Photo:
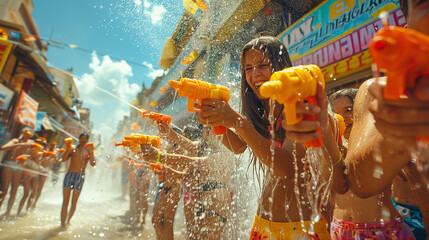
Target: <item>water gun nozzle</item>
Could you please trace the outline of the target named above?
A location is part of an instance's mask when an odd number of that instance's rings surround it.
[[[376,41],[374,46],[376,50],[381,51],[385,49],[389,44],[388,41],[384,40],[385,39],[381,39],[377,41]]]
[[[170,80],[169,82],[169,86],[172,88],[176,89],[176,90],[180,88],[181,88],[182,84],[180,81]]]

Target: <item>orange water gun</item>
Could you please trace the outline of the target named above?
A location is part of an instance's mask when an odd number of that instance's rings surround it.
[[[154,173],[157,174],[159,173],[159,171],[165,170],[165,165],[157,163],[149,163],[149,165]],[[162,175],[158,175],[158,177],[159,181],[163,181],[163,177]]]
[[[142,117],[149,118],[152,122],[153,124],[155,121],[159,124],[160,123],[164,123],[168,125],[172,122],[171,116],[159,113],[144,110],[143,108],[142,110]]]
[[[16,157],[15,160],[18,161],[19,164],[21,164],[25,163],[28,159],[27,157],[23,156],[18,156],[20,157]]]
[[[65,149],[68,150],[72,149],[73,139],[74,138],[68,137],[70,138],[65,138],[64,140],[64,144],[67,148]]]
[[[121,143],[116,143],[116,146],[122,146],[130,148],[132,152],[140,152],[140,145],[151,145],[157,147],[159,147],[161,143],[161,139],[159,137],[155,136],[149,136],[141,134],[131,134],[131,136],[124,136],[124,141],[123,139]]]
[[[89,142],[85,144],[84,147],[85,148],[91,148],[93,151],[95,149],[94,144],[93,142]]]
[[[287,124],[294,125],[303,120],[310,120],[315,121],[317,120],[315,115],[298,116],[296,112],[296,104],[299,102],[306,102],[313,105],[318,105],[316,97],[317,87],[317,83],[320,82],[325,86],[324,77],[319,67],[315,65],[305,65],[294,67],[286,68],[280,71],[274,72],[271,76],[270,80],[261,85],[260,92],[263,97],[270,98],[285,106],[284,114]],[[318,127],[319,138],[311,141],[305,142],[304,144],[306,148],[314,148],[321,147],[323,143],[322,136],[319,128]]]
[[[33,148],[35,148],[35,152],[36,152],[40,151],[43,147],[41,144],[37,143],[32,143],[31,146]]]
[[[201,111],[194,108],[196,99],[200,105],[204,99],[214,99],[223,101],[228,102],[230,98],[230,93],[227,87],[215,85],[199,80],[184,78],[182,77],[180,81],[176,81],[172,80],[169,81],[169,86],[179,91],[180,97],[188,97],[188,112],[196,112]],[[222,126],[217,126],[213,128],[215,135],[222,135],[226,133],[226,128]]]
[[[49,157],[53,157],[57,154],[53,151],[44,151],[43,154],[44,156]]]
[[[343,136],[346,129],[346,127],[344,119],[341,115],[337,114],[335,114],[338,120],[339,137],[338,140],[339,143],[342,144],[342,136]]]
[[[406,91],[416,87],[416,79],[421,76],[429,75],[429,36],[414,30],[394,26],[390,26],[386,23],[383,29],[378,32],[371,41],[369,47],[371,55],[374,61],[380,69],[385,71],[387,76],[387,81],[384,90],[384,98],[396,100],[407,98]],[[418,140],[429,141],[429,137],[418,137]]]
[[[60,148],[56,150],[58,151],[56,152],[61,153],[63,153],[67,150],[63,148]]]

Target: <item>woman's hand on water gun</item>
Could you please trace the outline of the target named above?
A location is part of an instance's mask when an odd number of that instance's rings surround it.
[[[154,162],[155,162],[158,160],[158,156],[159,150],[151,145],[140,145],[141,149],[141,154],[145,161]]]
[[[302,120],[298,123],[294,125],[288,125],[284,119],[282,122],[282,126],[286,131],[286,135],[288,139],[298,142],[305,142],[313,140],[318,138],[320,134],[316,131],[320,127],[322,133],[326,130],[330,131],[328,117],[329,115],[327,110],[328,106],[328,101],[322,85],[318,82],[317,91],[317,95],[316,95],[319,106],[317,106],[307,103],[302,102],[298,102],[296,106],[296,113],[299,115],[317,115],[317,121],[306,120]]]
[[[202,101],[201,105],[196,105],[197,108],[201,109],[201,111],[196,113],[197,119],[201,124],[215,126],[223,126],[227,128],[231,128],[237,126],[241,116],[236,112],[225,102],[220,100],[210,99],[206,99]]]
[[[399,147],[414,146],[417,137],[424,136],[429,136],[429,102],[421,100],[423,96],[419,96],[419,100],[414,94],[408,94],[408,99],[394,100],[383,99],[383,91],[385,84],[385,79],[381,79],[374,82],[367,88],[374,99],[369,106],[369,108],[375,120],[375,125],[376,127],[382,135],[384,140],[388,142],[393,147]],[[422,95],[426,93],[418,93]]]
[[[153,172],[157,175],[162,176],[165,180],[165,178],[170,179],[175,179],[179,180],[183,178],[186,174],[186,171],[179,171],[170,167],[166,165],[155,163],[151,163],[149,164]]]

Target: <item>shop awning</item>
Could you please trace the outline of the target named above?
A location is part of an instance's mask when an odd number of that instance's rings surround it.
[[[31,68],[35,75],[34,84],[30,92],[30,96],[40,103],[39,110],[47,112],[49,114],[61,114],[64,112],[69,115],[74,115],[75,113],[68,105],[61,94],[53,81],[53,75],[49,69],[43,61],[44,56],[29,47],[17,42],[12,42],[15,44],[15,48],[14,53],[19,59],[21,61]]]

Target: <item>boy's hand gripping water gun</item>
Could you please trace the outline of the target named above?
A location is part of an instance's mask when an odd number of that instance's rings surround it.
[[[68,137],[70,138],[65,138],[64,141],[64,145],[67,147],[66,150],[70,150],[72,149],[73,139],[74,138]]]
[[[346,127],[344,119],[341,115],[337,114],[335,114],[338,120],[338,121],[337,125],[338,123],[339,135],[338,141],[341,145],[342,143],[342,136],[343,136],[346,129]]]
[[[195,102],[197,99],[200,105],[204,99],[214,99],[223,101],[228,102],[230,98],[230,93],[228,88],[223,86],[213,85],[209,83],[199,80],[184,78],[182,77],[180,81],[176,81],[172,80],[169,81],[169,86],[179,91],[179,97],[188,97],[188,111],[193,112],[198,112],[199,110],[195,109]],[[215,135],[222,135],[226,133],[226,128],[222,126],[217,126],[213,128]]]
[[[318,105],[316,97],[317,87],[317,83],[320,82],[325,86],[324,77],[319,67],[315,65],[305,65],[303,66],[291,67],[273,73],[269,81],[261,85],[260,92],[263,97],[270,98],[285,106],[284,114],[287,124],[294,125],[303,120],[308,120],[317,121],[316,116],[312,115],[298,116],[296,112],[296,104],[299,102],[306,102],[313,105]],[[312,148],[321,147],[323,143],[320,128],[318,128],[319,138],[311,141],[305,142],[304,144],[306,148]]]
[[[121,146],[128,147],[133,152],[137,152],[137,153],[141,151],[140,146],[141,145],[151,145],[155,147],[159,147],[161,143],[161,139],[159,137],[155,136],[149,136],[141,134],[131,134],[131,136],[124,136],[124,141],[123,139],[121,143],[116,143],[116,146]]]
[[[159,123],[164,123],[168,125],[172,122],[171,116],[159,113],[151,112],[149,109],[149,112],[143,109],[142,110],[142,117],[145,117],[150,119],[151,121],[152,119],[152,123],[156,121],[159,125]]]
[[[377,64],[378,68],[385,71],[387,76],[386,84],[384,88],[384,98],[393,100],[397,100],[407,98],[407,90],[413,90],[416,86],[416,79],[421,76],[425,76],[429,74],[429,36],[414,30],[400,27],[392,26],[385,24],[384,28],[378,31],[370,43],[369,49],[374,62]],[[418,140],[429,141],[429,137],[418,137]]]

